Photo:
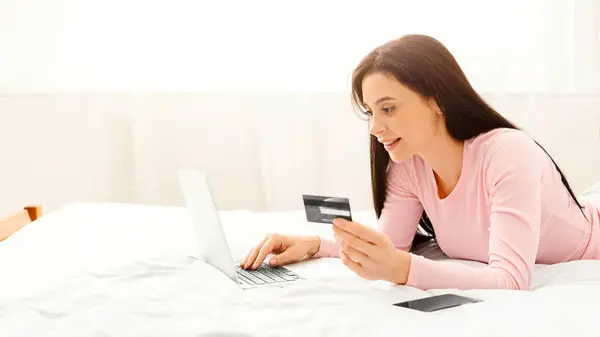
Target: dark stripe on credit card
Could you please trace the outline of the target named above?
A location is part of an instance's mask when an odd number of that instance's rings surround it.
[[[348,198],[343,198],[311,195],[303,195],[303,199],[305,207],[307,222],[331,223],[336,218],[343,218],[352,221],[350,206]]]

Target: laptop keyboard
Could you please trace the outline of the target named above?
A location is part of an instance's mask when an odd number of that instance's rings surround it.
[[[277,283],[293,281],[298,280],[300,277],[295,273],[288,269],[279,266],[273,267],[263,263],[260,267],[255,270],[246,270],[237,265],[237,274],[240,282],[250,285],[257,285]]]

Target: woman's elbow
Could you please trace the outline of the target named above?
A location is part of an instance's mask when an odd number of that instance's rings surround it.
[[[527,275],[514,274],[507,271],[503,270],[503,277],[501,277],[498,283],[498,288],[508,290],[529,290],[530,286],[530,277],[525,276]]]

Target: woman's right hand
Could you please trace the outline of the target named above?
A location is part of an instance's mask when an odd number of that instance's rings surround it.
[[[269,254],[277,254],[270,259],[269,264],[272,266],[279,266],[300,261],[305,258],[314,256],[318,251],[320,246],[320,238],[316,236],[301,236],[273,234],[268,234],[260,243],[253,248],[240,264],[243,269],[257,269]]]

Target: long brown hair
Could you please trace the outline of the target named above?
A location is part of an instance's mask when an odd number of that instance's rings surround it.
[[[376,48],[365,57],[354,70],[352,78],[352,100],[363,111],[367,110],[363,102],[362,83],[365,76],[371,73],[380,72],[391,76],[426,99],[433,98],[445,118],[445,124],[450,135],[457,140],[467,140],[480,134],[499,128],[519,129],[487,104],[473,89],[456,60],[443,44],[431,37],[423,35],[406,35]],[[377,217],[381,215],[386,195],[387,170],[390,158],[388,153],[372,134],[370,140],[370,161],[373,201]],[[419,244],[435,238],[434,227],[424,211],[419,222],[419,227],[412,244],[412,250]],[[556,163],[543,147],[538,144],[550,158],[561,176],[562,182],[577,205],[582,209],[566,178]]]

